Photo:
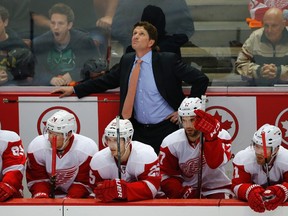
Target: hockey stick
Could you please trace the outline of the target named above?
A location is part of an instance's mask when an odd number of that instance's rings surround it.
[[[202,187],[202,175],[203,171],[202,166],[203,161],[204,147],[204,141],[203,134],[201,131],[200,136],[200,144],[199,142],[200,146],[201,144],[200,149],[199,161],[198,165],[199,169],[198,173],[198,177],[197,194],[198,192],[197,196],[200,200],[201,199]],[[202,102],[202,106],[201,107],[203,111],[205,111],[206,105],[206,95],[202,95],[201,98]]]
[[[50,182],[51,186],[51,192],[50,196],[51,198],[55,198],[55,194],[56,180],[56,148],[57,140],[57,136],[53,136],[52,141],[52,155],[51,172]]]
[[[269,170],[268,163],[267,154],[267,150],[266,139],[264,130],[261,134],[263,146],[264,157],[265,159],[265,163],[264,167],[266,172],[267,181],[267,185],[270,186],[270,179]]]
[[[118,167],[118,178],[121,179],[121,159],[120,144],[120,129],[119,122],[120,116],[116,116],[116,125],[117,141],[117,151]]]

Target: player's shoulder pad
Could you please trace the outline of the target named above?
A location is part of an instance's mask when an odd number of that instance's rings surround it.
[[[47,137],[43,135],[40,135],[36,137],[28,144],[27,152],[29,153],[38,151],[42,150],[49,149],[51,148],[50,141],[49,143],[48,137]]]
[[[165,137],[162,142],[161,147],[164,148],[168,146],[177,145],[178,142],[180,145],[184,142],[187,141],[186,134],[185,135],[185,130],[182,128],[181,128],[170,134]]]
[[[90,167],[94,170],[97,170],[103,167],[109,166],[111,164],[115,164],[113,156],[112,157],[111,152],[109,148],[110,147],[107,147],[95,153],[92,158],[90,163]]]
[[[136,141],[132,141],[132,149],[129,160],[130,159],[132,161],[136,161],[140,163],[151,163],[155,161],[158,157],[153,148],[149,145]]]
[[[95,141],[90,138],[83,135],[78,134],[74,134],[74,143],[76,144],[72,146],[78,150],[84,152],[90,155],[92,154],[93,156],[96,152],[100,151],[99,150],[98,146]]]
[[[233,163],[240,165],[246,164],[253,163],[254,160],[255,162],[255,150],[254,152],[253,147],[249,146],[248,147],[243,150],[242,150],[237,153],[236,154],[233,160]]]
[[[288,167],[288,149],[287,149],[282,146],[280,146],[276,157],[276,161],[281,162],[279,163],[287,164]]]
[[[6,142],[4,143],[11,142],[15,142],[20,140],[20,137],[16,132],[12,131],[4,130],[0,130],[0,142]]]

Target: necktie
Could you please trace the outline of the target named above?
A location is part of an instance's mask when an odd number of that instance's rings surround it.
[[[138,59],[134,68],[131,75],[128,89],[126,97],[124,103],[122,111],[122,115],[123,119],[128,119],[131,117],[135,98],[137,86],[139,74],[140,72],[140,66],[142,62],[142,60],[140,59]]]

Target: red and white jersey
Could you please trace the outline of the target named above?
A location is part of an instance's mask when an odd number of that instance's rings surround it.
[[[263,166],[259,165],[256,160],[255,152],[253,147],[250,146],[245,149],[238,152],[233,160],[234,172],[233,170],[232,189],[235,194],[239,199],[246,200],[246,192],[249,187],[253,184],[258,184],[264,187],[268,186],[267,185],[267,176],[264,170]],[[288,150],[280,146],[280,147],[273,164],[269,168],[270,185],[281,184],[284,182],[288,183]]]
[[[288,9],[288,1],[286,0],[250,0],[249,5],[249,10],[251,18],[254,19],[261,21],[262,21],[264,15],[266,11],[270,8],[271,8]]]
[[[26,158],[24,152],[23,145],[21,139],[18,134],[12,131],[2,130],[0,128],[0,181],[7,183],[16,189],[17,193],[15,196],[16,197],[22,196],[22,191],[23,189],[22,182]]]
[[[121,178],[127,182],[127,200],[129,201],[150,199],[154,198],[160,186],[160,170],[159,165],[158,158],[152,147],[137,141],[132,141],[130,147],[131,151],[127,162],[121,164]],[[112,155],[110,149],[107,147],[94,155],[91,161],[90,165],[91,169],[90,174],[90,183],[94,189],[98,183],[104,180],[110,180],[119,178],[118,175],[118,168],[116,159]]]
[[[63,195],[67,195],[67,197],[76,198],[86,197],[90,194],[91,190],[89,186],[89,164],[93,156],[98,150],[98,146],[92,139],[78,134],[75,134],[71,137],[70,142],[63,152],[57,152],[56,159],[56,194]],[[29,190],[34,195],[42,192],[50,194],[50,180],[52,168],[52,150],[47,134],[36,137],[29,145],[28,148],[28,160],[26,172],[26,176]]]
[[[167,136],[163,141],[160,148],[159,158],[161,174],[161,189],[167,194],[163,188],[169,188],[169,194],[179,194],[174,198],[181,198],[180,191],[184,186],[191,186],[197,190],[200,156],[200,150],[201,146],[199,141],[194,144],[190,144],[185,133],[185,130],[182,128]],[[229,134],[226,130],[222,130],[215,141],[207,142],[204,143],[204,152],[202,164],[202,195],[205,196],[217,193],[230,193],[231,181],[226,175],[224,165],[231,159],[231,138]],[[178,182],[176,187],[175,185],[175,178]]]

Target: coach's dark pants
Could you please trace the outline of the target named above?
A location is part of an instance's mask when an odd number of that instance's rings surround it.
[[[173,123],[168,120],[165,120],[157,124],[142,124],[136,121],[137,120],[132,120],[133,128],[134,126],[134,131],[133,140],[139,141],[149,145],[153,147],[157,155],[158,155],[162,141],[166,136],[175,131],[179,129],[179,126]]]

